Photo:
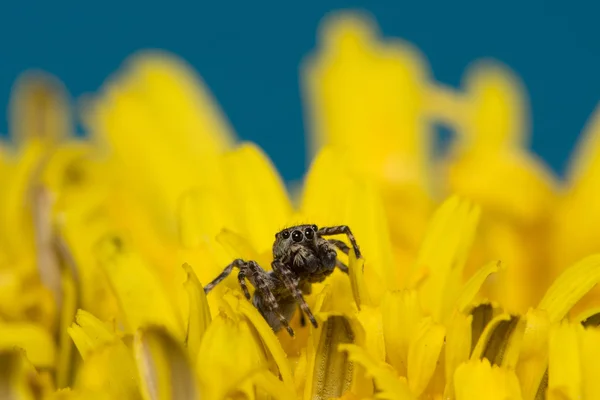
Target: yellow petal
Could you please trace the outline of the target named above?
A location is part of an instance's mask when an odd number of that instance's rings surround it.
[[[403,290],[402,291],[388,292],[385,296],[382,302],[382,319],[387,361],[396,369],[400,375],[406,376],[407,372],[408,354],[410,344],[416,333],[419,323],[423,317],[417,294],[414,290]]]
[[[564,318],[572,307],[600,281],[600,255],[593,255],[584,259],[567,269],[556,279],[540,302],[538,308],[546,311],[551,322],[557,322]]]
[[[330,147],[325,147],[316,155],[310,166],[305,180],[301,206],[302,214],[319,226],[326,226],[341,223],[345,215],[345,207],[340,206],[341,201],[344,205],[347,200],[346,194],[350,189],[352,185],[352,180],[347,170],[340,161],[340,157],[344,157],[344,153],[337,151]],[[330,181],[332,176],[336,177],[335,182]]]
[[[353,363],[349,359],[347,353],[339,351],[339,346],[345,344],[353,344],[357,342],[356,326],[353,327],[349,319],[343,316],[330,314],[321,322],[319,328],[313,331],[314,341],[309,341],[308,354],[308,369],[309,373],[305,386],[304,399],[325,399],[339,397],[348,391],[369,391],[370,388],[364,387],[364,383],[357,382],[360,378]]]
[[[474,306],[468,313],[473,317],[471,325],[471,352],[473,351],[485,329],[487,326],[497,314],[495,309],[493,305],[489,303],[484,303]]]
[[[424,309],[432,314],[435,320],[439,321],[447,304],[444,303],[444,294],[447,289],[447,285],[457,285],[461,282],[457,280],[461,275],[467,259],[473,239],[479,218],[479,208],[466,201],[456,197],[451,197],[440,206],[431,220],[426,237],[421,247],[416,265],[419,269],[428,268],[429,273],[419,292],[421,301]]]
[[[75,317],[75,321],[67,330],[81,356],[84,361],[88,358],[89,354],[102,346],[117,340],[117,336],[101,321],[87,311],[79,309]]]
[[[54,368],[56,360],[56,346],[50,333],[41,327],[28,323],[0,323],[0,350],[9,350],[15,347],[22,348],[25,352],[28,359],[38,368]]]
[[[64,265],[62,268],[61,278],[62,298],[61,310],[59,323],[58,346],[56,373],[56,382],[59,387],[67,387],[71,382],[75,367],[72,361],[73,357],[74,345],[68,333],[68,328],[75,317],[79,301],[79,294],[77,290],[74,276],[76,265]],[[62,254],[63,262],[70,263],[71,258],[69,254]]]
[[[524,399],[533,399],[538,391],[543,379],[544,375],[547,371],[548,359],[548,337],[550,326],[550,322],[546,313],[536,309],[532,309],[524,316],[526,323],[521,350],[516,368],[516,372],[520,382]]]
[[[312,153],[329,144],[346,150],[350,153],[351,167],[358,172],[396,183],[410,181],[424,186],[428,184],[428,161],[431,132],[424,123],[424,98],[426,87],[427,67],[423,58],[412,48],[399,41],[383,42],[378,38],[377,26],[363,14],[345,13],[326,20],[323,24],[319,53],[306,63],[303,78],[304,88],[308,101]]]
[[[107,275],[115,295],[118,299],[129,332],[133,332],[140,327],[154,324],[163,326],[183,342],[185,335],[182,321],[172,301],[167,295],[166,290],[148,264],[136,253],[131,249],[117,236],[105,238],[98,247],[98,259]]]
[[[38,171],[39,165],[47,150],[40,142],[27,142],[20,150],[17,163],[11,166],[3,186],[4,195],[0,197],[0,218],[3,222],[1,233],[6,247],[7,255],[17,259],[20,252],[25,251],[33,252],[34,240],[33,222],[31,212],[31,191],[32,179]]]
[[[205,334],[201,343],[196,366],[203,395],[210,399],[221,399],[235,391],[252,392],[252,383],[244,380],[250,373],[268,367],[267,360],[263,346],[252,327],[245,318],[238,315],[231,309],[222,308],[219,313],[214,317]]]
[[[348,225],[355,236],[365,261],[364,276],[370,299],[375,304],[379,304],[386,288],[393,289],[400,288],[400,275],[397,268],[393,268],[394,262],[386,214],[379,191],[370,181],[352,178],[339,160],[340,155],[332,149],[327,148],[320,152],[311,166],[306,180],[302,203],[302,213],[309,220],[320,226]],[[331,176],[336,176],[334,185],[331,181]],[[347,241],[344,236],[338,238]]]
[[[10,130],[15,140],[22,142],[26,140],[40,141],[48,145],[53,145],[59,142],[61,138],[71,133],[71,117],[69,111],[67,93],[61,82],[52,75],[38,71],[31,71],[21,75],[18,79],[11,98]]]
[[[141,399],[140,395],[136,368],[133,357],[129,349],[119,340],[113,342],[103,344],[86,354],[86,358],[83,364],[78,370],[77,379],[75,383],[75,388],[83,392],[97,395],[108,394],[114,398],[122,398]]]
[[[502,314],[495,318],[487,325],[471,355],[471,360],[487,358],[493,364],[510,368],[514,368],[517,362],[522,342],[525,326],[524,321],[518,317],[506,314]]]
[[[295,392],[292,390],[278,379],[270,372],[266,370],[261,370],[252,374],[247,378],[254,384],[256,388],[272,398],[284,400],[295,398]]]
[[[473,360],[463,364],[458,367],[454,376],[454,382],[457,400],[477,400],[481,399],[492,400],[518,400],[522,399],[519,383],[514,371],[493,365],[486,359],[480,360]]]
[[[577,147],[570,157],[570,163],[566,178],[566,192],[559,207],[555,212],[557,226],[554,233],[556,244],[553,248],[554,267],[559,271],[564,267],[590,254],[600,252],[600,247],[596,239],[599,233],[598,224],[600,220],[600,207],[593,206],[595,199],[598,198],[600,167],[600,105],[598,105],[589,118],[583,131],[579,136]]]
[[[407,374],[410,390],[417,396],[421,396],[429,383],[438,363],[439,356],[445,341],[445,328],[440,324],[433,323],[430,319],[423,319],[419,325],[416,335],[410,344],[408,352],[408,374]]]
[[[161,327],[148,327],[137,332],[134,341],[134,351],[139,373],[143,396],[145,400],[165,399],[195,399],[202,398],[192,363],[180,343],[165,330]]]
[[[343,344],[338,346],[340,350],[348,353],[349,360],[364,367],[368,376],[373,377],[377,391],[375,398],[379,399],[394,400],[411,400],[417,398],[410,390],[404,377],[399,377],[388,364],[374,360],[362,349],[358,346],[350,344]]]
[[[591,399],[600,398],[600,382],[597,378],[599,373],[598,368],[598,357],[600,357],[600,330],[596,328],[589,328],[580,333],[580,339],[582,374],[581,380],[582,382],[582,394],[584,399]]]
[[[272,329],[258,312],[256,308],[252,305],[244,298],[227,293],[224,298],[234,309],[238,311],[247,318],[249,323],[254,327],[260,337],[270,356],[277,366],[277,371],[272,371],[278,373],[281,377],[283,382],[291,389],[293,383],[292,374],[287,357]]]
[[[180,200],[178,211],[179,221],[179,231],[180,241],[182,245],[188,248],[195,248],[202,242],[208,242],[213,240],[225,226],[231,228],[236,227],[229,203],[223,200],[223,196],[215,190],[211,190],[207,188],[202,189],[191,190],[184,194]]]
[[[578,337],[584,328],[577,324],[561,323],[552,327],[549,336],[549,369],[548,394],[548,399],[581,399],[581,393],[582,377],[581,371],[580,350],[578,341]]]
[[[211,321],[211,315],[203,288],[191,266],[184,264],[183,267],[187,275],[184,284],[185,289],[188,295],[189,305],[189,313],[186,336],[186,343],[191,360],[196,360],[202,338]]]
[[[445,360],[445,373],[446,385],[444,398],[454,398],[454,384],[453,379],[455,371],[459,365],[469,360],[471,352],[471,340],[472,329],[471,324],[473,319],[473,315],[466,315],[460,312],[456,312],[450,321],[446,338],[445,353],[444,362]]]
[[[260,260],[260,255],[246,238],[232,231],[226,229],[221,231],[216,236],[217,242],[224,247],[232,259],[239,258],[246,260],[253,260],[257,261]],[[270,268],[270,265],[265,265],[264,268]]]
[[[41,386],[42,382],[35,369],[28,361],[23,352],[17,349],[0,350],[0,392],[5,399],[28,400],[33,400],[49,395],[49,388],[45,386]]]
[[[377,360],[381,361],[385,361],[386,357],[386,353],[383,326],[383,320],[381,311],[378,307],[365,306],[358,312],[357,317],[365,331],[364,346],[367,352]]]
[[[292,213],[292,207],[283,183],[272,163],[264,152],[257,146],[251,143],[245,143],[225,156],[224,165],[229,191],[228,195],[232,202],[232,206],[236,213],[239,228],[246,234],[255,249],[260,253],[268,251],[272,248],[275,233],[281,229],[289,220]]]
[[[364,258],[357,259],[353,251],[351,251],[349,255],[349,272],[351,285],[354,298],[358,310],[361,310],[361,305],[365,305],[367,306],[372,305],[364,277]]]
[[[191,146],[191,152],[212,151],[220,151],[232,145],[235,139],[235,135],[226,118],[219,108],[216,101],[202,80],[184,61],[169,53],[153,51],[145,51],[137,54],[129,59],[129,71],[130,79],[143,94],[149,106],[159,117],[161,129],[173,140],[179,140],[183,137],[187,139],[181,146]],[[184,132],[189,133],[190,137],[182,136],[168,134],[172,132]]]
[[[468,307],[470,306],[481,287],[489,276],[499,271],[501,265],[499,261],[495,261],[488,264],[477,271],[462,288],[462,292],[460,293],[456,302],[456,309],[461,312],[466,312]]]
[[[100,98],[89,104],[84,111],[86,126],[91,133],[108,142],[111,152],[111,164],[118,172],[119,184],[126,188],[128,193],[146,206],[151,225],[158,229],[167,239],[176,240],[179,235],[175,218],[181,196],[196,187],[209,188],[219,193],[222,188],[222,177],[218,159],[223,149],[215,137],[214,126],[209,119],[197,119],[197,115],[206,115],[206,103],[199,103],[190,96],[180,92],[203,92],[196,83],[186,78],[181,79],[181,71],[177,71],[176,61],[166,68],[162,65],[151,65],[145,68],[144,61],[138,63],[134,61],[128,70],[114,78]],[[165,94],[157,90],[166,90],[172,93],[171,105],[156,109],[156,100]],[[165,133],[169,135],[170,140],[164,141]],[[156,64],[150,59],[148,64]],[[164,84],[157,84],[161,80]]]

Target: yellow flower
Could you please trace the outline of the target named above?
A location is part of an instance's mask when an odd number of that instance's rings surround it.
[[[164,53],[139,53],[81,108],[90,139],[78,142],[70,137],[69,99],[55,79],[45,75],[25,75],[15,88],[11,121],[14,146],[0,146],[0,179],[5,188],[0,197],[0,292],[0,392],[13,398],[94,399],[460,399],[598,398],[596,359],[600,346],[600,308],[590,306],[599,299],[594,289],[600,279],[600,261],[592,223],[598,212],[594,207],[598,121],[595,117],[568,181],[562,186],[526,148],[526,108],[523,90],[505,67],[479,63],[467,72],[463,89],[454,91],[432,80],[423,57],[405,43],[378,39],[374,24],[360,15],[340,14],[326,21],[317,52],[305,63],[304,76],[313,160],[298,196],[290,196],[271,161],[255,143],[240,143],[202,82],[181,60]],[[350,226],[359,243],[363,257],[340,252],[339,259],[348,266],[348,275],[338,270],[304,296],[319,325],[302,326],[299,315],[292,317],[293,338],[284,330],[276,333],[244,295],[234,273],[206,295],[203,288],[235,258],[255,261],[266,270],[271,270],[273,235],[283,227],[302,223]],[[458,131],[447,155],[434,154],[433,123],[446,123]]]

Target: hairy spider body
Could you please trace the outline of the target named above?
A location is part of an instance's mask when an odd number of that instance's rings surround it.
[[[351,250],[343,241],[325,238],[324,236],[344,234],[348,237],[357,258],[361,257],[360,251],[352,233],[347,226],[337,226],[318,229],[316,225],[297,225],[276,233],[273,251],[272,271],[266,271],[254,261],[235,260],[225,268],[223,272],[203,289],[207,294],[219,283],[227,277],[235,267],[239,269],[238,280],[246,297],[258,310],[275,332],[284,327],[292,337],[294,333],[289,325],[289,321],[298,307],[301,313],[301,324],[305,324],[304,316],[306,315],[314,326],[318,325],[303,296],[311,293],[313,283],[323,282],[337,268],[348,274],[348,267],[337,258],[337,249],[347,254]],[[246,279],[256,288],[252,298],[246,285]]]

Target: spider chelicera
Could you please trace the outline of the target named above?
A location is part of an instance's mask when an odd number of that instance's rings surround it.
[[[203,288],[207,295],[213,288],[231,274],[234,268],[239,268],[238,280],[246,298],[251,301],[276,333],[284,326],[290,335],[294,336],[294,330],[288,325],[298,305],[301,313],[301,325],[305,325],[304,314],[308,317],[313,326],[317,329],[318,325],[303,296],[312,293],[312,284],[324,281],[337,268],[348,274],[348,267],[337,258],[337,248],[347,255],[351,248],[342,241],[335,239],[326,239],[325,236],[345,234],[350,242],[356,258],[361,258],[361,252],[349,227],[345,225],[319,228],[315,225],[298,225],[276,232],[273,252],[272,271],[266,271],[255,262],[237,259],[228,265],[221,274]],[[252,298],[246,284],[246,279],[256,288]]]

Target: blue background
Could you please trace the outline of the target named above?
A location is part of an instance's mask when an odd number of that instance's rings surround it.
[[[299,64],[304,56],[314,48],[318,23],[329,11],[348,8],[367,10],[377,21],[384,35],[400,37],[414,44],[428,59],[435,78],[441,82],[457,87],[468,63],[483,57],[492,57],[506,64],[520,76],[529,91],[533,123],[532,147],[558,173],[562,172],[577,138],[600,98],[600,31],[597,18],[600,6],[591,1],[524,1],[508,0],[495,2],[467,1],[313,1],[291,2],[277,1],[197,2],[192,6],[173,3],[156,4],[107,0],[95,3],[79,1],[49,2],[4,2],[0,7],[0,108],[6,109],[11,86],[18,74],[29,68],[41,68],[61,78],[73,96],[97,90],[105,79],[134,51],[145,48],[162,48],[178,54],[192,64],[208,84],[241,138],[255,141],[267,151],[287,181],[301,178],[306,168],[304,131],[299,90]],[[0,120],[0,132],[8,131],[5,114]]]

